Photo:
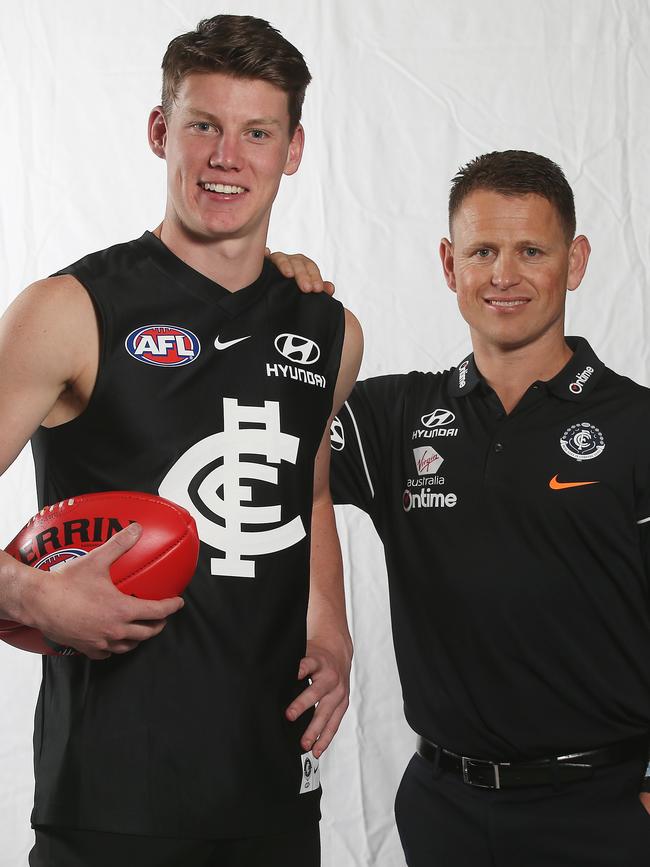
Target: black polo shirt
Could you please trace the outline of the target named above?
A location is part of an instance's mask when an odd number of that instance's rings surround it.
[[[393,632],[407,719],[417,732],[457,753],[499,760],[546,756],[593,748],[650,730],[650,621],[647,547],[650,531],[650,391],[606,368],[582,338],[567,338],[575,354],[552,381],[533,383],[509,416],[482,377],[471,355],[451,371],[377,377],[358,384],[332,427],[332,488],[336,503],[352,503],[369,513],[384,544],[389,580]]]

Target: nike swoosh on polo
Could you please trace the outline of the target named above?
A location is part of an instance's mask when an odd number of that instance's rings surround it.
[[[219,339],[219,335],[215,338],[214,345],[215,349],[220,350],[224,350],[229,348],[245,340],[249,339],[251,335],[246,336],[228,341],[222,342]]]
[[[561,490],[574,487],[578,487],[596,484],[600,481],[590,481],[568,482],[562,482],[558,481],[557,474],[549,481],[549,487],[553,490]]]

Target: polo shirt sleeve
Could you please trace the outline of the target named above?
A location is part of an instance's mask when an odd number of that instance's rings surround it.
[[[358,382],[333,422],[331,434],[331,489],[334,503],[354,505],[368,513],[375,523],[379,520],[383,501],[382,492],[385,474],[389,465],[388,456],[392,434],[396,390],[394,381],[399,377],[378,377]]]
[[[649,591],[650,589],[650,509],[648,509],[648,514],[645,519],[639,519],[639,528],[641,544],[644,560],[646,576],[648,583]]]
[[[642,449],[637,461],[637,468],[635,474],[635,492],[637,519],[640,541],[648,588],[650,593],[650,446]],[[650,405],[647,404],[641,428],[650,432]]]
[[[638,463],[639,469],[636,474],[636,515],[647,586],[650,594],[650,450],[647,446],[642,449],[641,459]],[[645,774],[645,780],[642,786],[642,791],[650,792],[650,744],[648,750],[648,763]],[[645,431],[650,430],[650,408],[643,418],[644,423],[638,426]]]

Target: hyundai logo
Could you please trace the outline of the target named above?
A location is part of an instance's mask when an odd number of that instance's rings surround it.
[[[427,428],[446,426],[452,423],[455,419],[455,414],[449,410],[443,409],[437,409],[432,412],[421,417],[422,424]]]
[[[275,340],[275,347],[280,354],[291,361],[303,364],[313,364],[320,358],[320,351],[318,345],[313,341],[309,339],[298,335],[288,333],[284,333],[277,336]]]
[[[343,425],[338,417],[334,417],[330,430],[330,442],[332,450],[341,451],[345,448],[345,437]]]

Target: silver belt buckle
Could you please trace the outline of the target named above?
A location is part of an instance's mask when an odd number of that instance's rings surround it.
[[[464,782],[469,785],[480,788],[493,789],[498,790],[501,788],[500,783],[499,768],[498,764],[486,762],[478,762],[475,760],[468,759],[467,757],[461,756],[462,777]],[[470,779],[469,774],[469,763],[475,764],[488,765],[493,769],[494,775],[494,785],[485,784],[476,782]]]

